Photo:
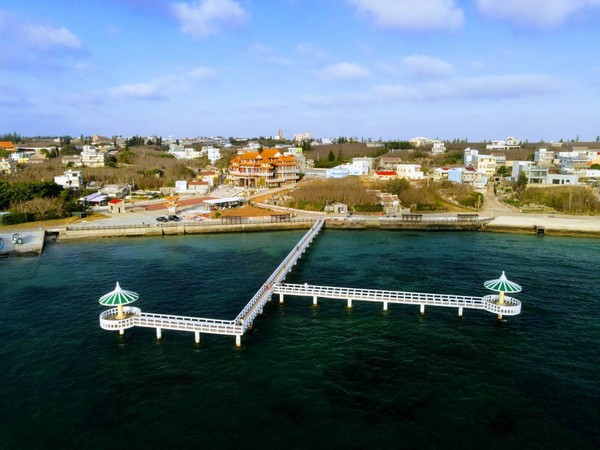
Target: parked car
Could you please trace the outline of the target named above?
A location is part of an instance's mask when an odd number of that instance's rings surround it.
[[[176,222],[181,221],[181,218],[179,216],[175,215],[169,215],[168,218],[169,221],[173,221]]]
[[[160,216],[156,218],[156,221],[161,222],[168,222],[168,219],[167,218],[163,216]]]

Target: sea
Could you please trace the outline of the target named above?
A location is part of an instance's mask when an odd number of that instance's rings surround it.
[[[345,300],[321,299],[315,308],[311,298],[286,297],[283,305],[274,297],[236,348],[234,337],[203,334],[197,346],[192,333],[163,330],[160,341],[152,328],[132,328],[123,336],[99,328],[100,296],[113,290],[116,282],[141,296],[134,306],[152,312],[232,320],[302,236],[304,231],[292,231],[71,241],[47,244],[42,256],[0,259],[0,367],[0,448],[5,449],[481,449],[600,449],[600,239],[462,232],[427,232],[323,230],[285,281],[293,283],[481,296],[491,293],[482,284],[505,273],[524,289],[514,296],[522,302],[522,314],[500,320],[488,312],[466,309],[461,319],[454,308],[428,307],[422,317],[417,306],[391,304],[386,312],[379,303],[354,302],[350,310]]]

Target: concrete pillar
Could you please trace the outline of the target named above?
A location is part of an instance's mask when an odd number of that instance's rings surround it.
[[[352,308],[352,299],[350,298],[348,298],[347,303],[347,308]]]
[[[459,307],[458,310],[458,316],[461,317],[463,316],[463,307]]]
[[[279,303],[282,304],[284,303],[284,295],[285,294],[281,293],[279,295]]]
[[[200,343],[200,333],[199,331],[195,331],[194,333],[195,335],[195,343],[198,344]]]
[[[162,335],[161,332],[161,328],[157,327],[156,330],[156,335],[157,339],[161,339]]]
[[[425,306],[426,305],[422,304],[420,306],[420,315],[424,315],[425,313]]]
[[[389,302],[385,301],[383,303],[383,310],[386,311],[388,310],[388,303]]]
[[[236,335],[236,347],[241,347],[241,335]]]
[[[119,335],[122,335],[120,336],[124,335],[124,329],[119,329]]]
[[[263,307],[261,307],[259,311],[259,315],[262,315],[263,313]]]
[[[313,297],[313,303],[312,301],[313,306],[316,306],[318,304],[317,301],[318,297],[316,295],[314,296]]]

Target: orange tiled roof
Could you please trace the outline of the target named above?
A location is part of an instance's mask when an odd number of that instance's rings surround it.
[[[16,149],[13,143],[8,141],[0,141],[0,149],[11,150],[16,150]]]
[[[278,149],[264,149],[261,155],[264,158],[269,158],[269,159],[278,157],[279,151]]]

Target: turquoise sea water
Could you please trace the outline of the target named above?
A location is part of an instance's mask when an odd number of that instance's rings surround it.
[[[297,448],[493,448],[599,448],[600,442],[600,308],[597,270],[600,260],[600,240],[475,233],[426,233],[324,230],[286,281],[303,283],[485,296],[483,281],[498,277],[502,270],[525,289],[515,296],[523,302],[522,314],[499,323],[490,312],[467,310],[461,320],[453,309],[429,307],[421,318],[416,307],[392,304],[386,313],[379,304],[355,303],[350,311],[343,300],[321,299],[316,309],[308,298],[286,297],[284,306],[272,301],[242,340],[242,349],[235,349],[234,337],[203,335],[200,347],[194,344],[193,334],[163,330],[163,339],[157,342],[153,329],[134,328],[121,337],[98,327],[99,297],[120,281],[123,288],[141,293],[136,305],[144,311],[232,319],[305,232],[256,233],[66,242],[48,245],[42,258],[12,258],[0,261],[2,312],[0,316],[0,448],[99,448]]]

